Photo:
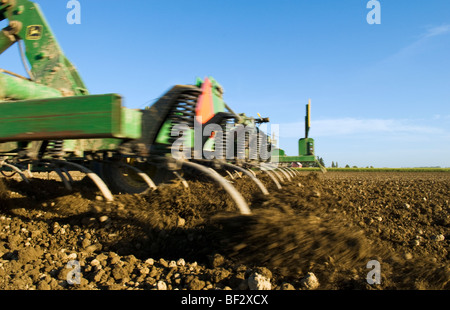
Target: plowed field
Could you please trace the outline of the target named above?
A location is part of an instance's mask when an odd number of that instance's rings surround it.
[[[225,193],[211,183],[189,180],[190,187],[187,191],[181,184],[166,185],[147,195],[117,195],[114,203],[106,203],[89,180],[83,179],[75,182],[73,191],[68,193],[57,179],[44,177],[32,179],[28,185],[15,179],[0,179],[0,289],[72,290],[117,289],[189,289],[249,289],[256,273],[269,282],[270,289],[310,289],[304,279],[310,272],[316,276],[321,290],[374,289],[450,289],[449,245],[450,233],[450,173],[376,172],[329,172],[325,174],[302,172],[295,180],[284,184],[281,190],[276,189],[269,179],[262,178],[272,194],[263,197],[247,178],[233,180],[234,184],[251,204],[253,216],[239,216]],[[374,268],[370,261],[379,262],[380,284],[369,284],[366,277]]]

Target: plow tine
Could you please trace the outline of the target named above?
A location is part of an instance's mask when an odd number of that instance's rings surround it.
[[[284,178],[278,173],[279,172],[273,169],[269,169],[271,170],[266,170],[271,172],[281,181],[279,182],[284,182]]]
[[[154,190],[155,189],[157,189],[157,187],[151,178],[145,173],[139,169],[131,165],[126,164],[124,163],[120,163],[119,165],[127,168],[132,170],[137,173],[136,174],[140,176],[149,187],[150,188]]]
[[[278,168],[278,172],[279,170],[284,176],[287,180],[287,181],[291,181],[291,179],[289,175],[290,174],[286,174],[288,173],[281,168]]]
[[[293,179],[297,176],[296,175],[294,171],[293,171],[288,167],[285,168],[286,170],[287,171],[291,174]]]
[[[281,189],[282,187],[279,181],[283,182],[283,180],[281,176],[271,167],[267,165],[263,164],[261,164],[259,168],[260,168],[260,170],[267,174],[272,180],[275,184],[278,189]]]
[[[294,176],[298,175],[298,172],[294,169],[292,167],[288,167],[286,168],[294,174]]]
[[[280,175],[282,174],[277,173],[279,172],[275,170],[272,170],[273,174],[275,174],[280,181],[283,182],[284,182],[284,178]]]
[[[267,189],[264,185],[254,174],[254,172],[251,172],[248,170],[238,166],[226,163],[225,162],[224,167],[226,167],[232,169],[236,170],[234,171],[239,171],[248,176],[252,179],[252,180],[258,187],[264,195],[269,195],[269,193]]]
[[[248,171],[253,174],[254,177],[257,177],[256,173],[252,170],[250,169],[245,169]]]
[[[225,170],[226,172],[233,181],[235,178],[233,174],[227,170]]]
[[[64,168],[61,168],[61,171],[66,175],[69,182],[72,183],[73,183],[73,179],[72,177],[66,168],[62,167]]]
[[[66,177],[62,172],[60,168],[55,167],[55,172],[57,173],[64,185],[67,190],[72,191],[72,187],[69,181]]]
[[[110,202],[114,201],[113,195],[107,186],[101,178],[96,174],[92,171],[85,167],[81,165],[70,162],[56,160],[52,161],[58,164],[58,165],[62,165],[71,166],[84,173],[93,181],[102,193],[106,200]]]
[[[287,174],[292,178],[296,177],[295,176],[288,168],[283,167],[283,168],[280,169],[284,169],[282,170],[286,171]]]
[[[266,173],[272,180],[274,182],[278,189],[281,189],[282,187],[280,183],[279,183],[277,179],[271,172],[272,171],[266,170],[263,169],[262,171]]]
[[[72,191],[73,189],[68,178],[64,175],[62,169],[48,162],[40,162],[40,164],[42,164],[48,167],[54,171],[59,177],[63,183],[65,188],[69,191]]]
[[[0,163],[0,167],[3,166],[5,166],[11,169],[15,172],[19,174],[23,180],[24,181],[27,183],[30,183],[28,179],[22,171],[17,167],[13,165],[6,163],[2,162],[4,163]]]
[[[177,171],[173,171],[173,174],[180,180],[181,180],[182,183],[185,188],[189,188],[189,184],[187,182]]]
[[[190,162],[183,162],[182,164],[184,167],[199,171],[203,173],[218,183],[228,193],[235,203],[242,215],[250,215],[251,213],[250,209],[248,205],[242,195],[229,183],[220,175],[214,170],[210,170],[210,169],[202,165]]]
[[[28,176],[28,178],[33,178],[34,177],[32,172],[31,171],[29,167],[27,167],[29,168],[25,170],[25,171]]]

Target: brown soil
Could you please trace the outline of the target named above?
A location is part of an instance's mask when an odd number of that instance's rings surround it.
[[[251,204],[253,216],[239,216],[229,198],[213,184],[191,180],[189,191],[177,184],[164,186],[147,195],[118,195],[113,203],[104,202],[88,179],[75,182],[73,192],[67,192],[59,181],[36,178],[28,185],[15,179],[0,179],[0,289],[36,289],[40,290],[103,289],[248,289],[248,278],[255,271],[269,278],[273,289],[303,289],[302,280],[309,272],[314,273],[320,282],[319,289],[343,290],[348,289],[450,289],[449,247],[450,209],[450,173],[361,173],[331,172],[321,174],[303,172],[295,180],[277,190],[271,186],[270,180],[260,176],[272,194],[264,198],[247,179],[236,180],[234,184]],[[368,285],[366,277],[371,269],[366,266],[370,260],[379,260],[381,268],[381,284]],[[68,262],[75,259],[80,263],[81,283],[73,285],[67,282]]]

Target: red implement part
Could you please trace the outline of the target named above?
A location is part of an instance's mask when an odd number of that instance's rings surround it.
[[[199,98],[196,109],[196,118],[199,123],[204,124],[210,120],[214,115],[214,106],[212,90],[212,85],[209,79],[206,78],[202,86],[202,93]]]

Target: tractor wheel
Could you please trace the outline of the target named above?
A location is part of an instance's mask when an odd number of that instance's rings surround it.
[[[161,168],[145,163],[128,163],[124,165],[119,162],[97,163],[95,164],[96,168],[96,171],[105,182],[113,193],[118,194],[120,193],[125,194],[142,194],[149,190],[149,184],[137,173],[136,169],[144,173],[157,185],[172,179],[172,174],[165,169]]]

